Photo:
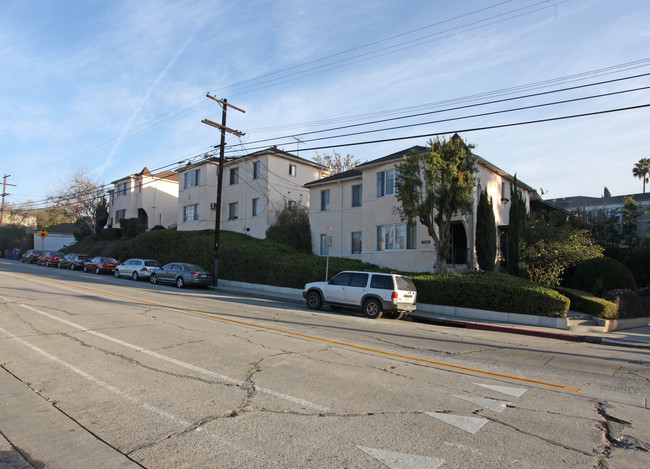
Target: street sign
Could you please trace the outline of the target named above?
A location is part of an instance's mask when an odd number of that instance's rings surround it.
[[[45,229],[41,229],[37,234],[44,240],[44,238],[48,236],[49,234]]]

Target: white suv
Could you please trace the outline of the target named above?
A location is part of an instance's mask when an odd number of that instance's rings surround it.
[[[413,311],[417,308],[416,301],[416,289],[410,277],[395,274],[349,271],[345,271],[338,274],[328,282],[315,282],[306,284],[303,293],[308,308],[316,310],[321,308],[322,304],[328,304],[332,309],[337,310],[345,307],[360,310],[369,318],[380,318],[384,311],[388,312],[391,318],[399,319],[406,313]]]

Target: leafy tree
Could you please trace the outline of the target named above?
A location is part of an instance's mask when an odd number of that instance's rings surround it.
[[[552,286],[557,286],[565,273],[574,268],[583,261],[603,255],[603,248],[592,243],[589,230],[577,228],[570,223],[561,214],[550,213],[531,215],[526,223],[525,244],[523,252],[527,271],[532,281]]]
[[[604,187],[604,191],[603,196],[604,198],[611,197],[611,193],[607,187]]]
[[[634,198],[630,196],[624,198],[624,206],[618,210],[621,216],[621,233],[622,237],[621,242],[627,246],[637,244],[638,240],[637,231],[637,219],[640,214],[639,209]]]
[[[415,151],[405,156],[403,162],[397,165],[395,183],[399,205],[397,209],[402,220],[411,223],[417,220],[427,228],[429,236],[433,239],[436,248],[435,271],[441,273],[446,272],[446,260],[449,256],[451,245],[451,221],[454,216],[472,213],[473,206],[472,197],[475,180],[476,165],[471,150],[475,146],[464,143],[457,133],[449,139],[440,138],[428,141],[428,151],[420,153]]]
[[[643,181],[643,193],[645,193],[645,188],[646,184],[649,180],[650,172],[650,158],[642,158],[635,164],[632,170],[633,176]]]
[[[526,206],[522,195],[517,186],[517,179],[516,175],[511,186],[511,203],[509,211],[509,221],[507,235],[507,257],[508,273],[520,277],[526,277],[525,266],[523,259],[522,252],[525,233],[525,226],[527,214]]]
[[[357,166],[360,162],[360,160],[354,158],[352,155],[348,154],[344,157],[335,151],[333,151],[333,155],[325,154],[322,155],[317,152],[314,161],[323,166],[333,169],[333,174],[338,174],[353,168]]]
[[[494,270],[496,255],[496,224],[493,205],[487,194],[487,190],[483,190],[480,194],[477,210],[476,223],[476,254],[480,270],[486,271],[490,271]]]
[[[0,227],[0,250],[15,249],[20,249],[21,251],[25,251],[33,247],[33,236],[30,228],[25,226],[12,224],[5,224]]]
[[[54,207],[62,211],[66,222],[79,222],[83,231],[95,232],[96,222],[95,211],[103,196],[103,190],[101,186],[93,182],[85,170],[80,169],[74,173],[70,180],[62,185],[55,194],[48,197],[49,201],[54,204]]]
[[[303,205],[290,201],[285,201],[284,208],[277,213],[277,221],[267,229],[266,234],[267,239],[288,245],[302,252],[311,253],[312,248],[311,237],[311,232],[309,220],[309,209]]]

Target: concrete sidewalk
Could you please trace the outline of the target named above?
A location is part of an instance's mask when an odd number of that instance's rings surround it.
[[[449,326],[535,336],[555,339],[593,343],[616,346],[650,349],[650,326],[641,327],[605,333],[604,328],[594,325],[584,326],[578,322],[569,320],[559,321],[550,318],[502,313],[473,311],[472,317],[462,317],[463,309],[429,305],[418,305],[418,309],[409,315],[414,319]],[[219,280],[218,291],[255,297],[287,301],[304,305],[305,301],[301,294],[303,290],[223,280]],[[450,310],[455,310],[453,314],[449,314]]]
[[[65,468],[138,468],[142,467],[88,431],[39,395],[5,369],[0,367],[0,457],[0,467],[15,469],[38,467]]]

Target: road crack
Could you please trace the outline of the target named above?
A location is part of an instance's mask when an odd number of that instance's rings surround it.
[[[615,449],[645,452],[646,453],[650,452],[650,443],[639,440],[631,436],[623,434],[624,429],[631,426],[631,423],[617,418],[609,414],[606,409],[606,404],[603,402],[597,402],[596,412],[602,419],[597,426],[603,431],[604,444],[597,448],[603,448],[597,458],[597,463],[594,467],[598,469],[609,469],[609,458]]]

